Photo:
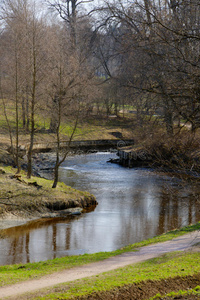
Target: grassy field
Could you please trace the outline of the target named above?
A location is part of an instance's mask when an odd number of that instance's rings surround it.
[[[133,114],[125,118],[121,117],[117,118],[102,116],[91,115],[84,119],[79,121],[76,130],[73,140],[84,140],[107,139],[117,139],[113,136],[112,132],[120,132],[123,136],[123,138],[132,138],[133,132],[133,120],[136,118]],[[46,115],[45,111],[40,111],[42,112],[37,111],[35,117],[35,143],[48,143],[56,141],[56,135],[48,131],[50,124],[50,118]],[[5,116],[2,112],[0,115],[0,147],[4,146],[8,147],[10,144],[8,125],[5,118]],[[73,118],[68,118],[61,124],[60,128],[61,140],[68,140],[74,126]],[[7,113],[11,130],[13,136],[13,140],[15,143],[15,108],[12,103],[7,103]],[[26,145],[29,141],[29,134],[24,131],[23,127],[22,118],[19,118],[19,145]],[[3,107],[0,102],[0,109],[3,113]],[[21,113],[19,110],[19,116]]]

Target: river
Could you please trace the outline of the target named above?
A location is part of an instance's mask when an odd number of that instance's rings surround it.
[[[115,250],[129,244],[134,243],[155,236],[172,229],[177,228],[196,222],[200,219],[200,215],[195,198],[195,189],[187,183],[184,183],[179,179],[158,173],[150,169],[140,168],[134,168],[130,169],[114,164],[108,163],[109,158],[116,158],[114,153],[99,152],[91,154],[70,157],[65,161],[60,169],[59,180],[75,188],[82,190],[87,190],[96,196],[98,204],[94,210],[79,216],[75,216],[65,219],[50,220],[46,221],[42,220],[35,221],[6,229],[6,237],[0,238],[0,265],[10,264],[22,262],[22,263],[46,260],[67,255],[90,253]]]

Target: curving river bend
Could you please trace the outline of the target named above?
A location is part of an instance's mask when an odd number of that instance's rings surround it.
[[[8,228],[5,232],[6,236],[0,239],[0,265],[10,264],[22,262],[22,263],[45,260],[68,255],[109,251],[152,237],[172,229],[181,227],[195,222],[200,219],[200,215],[194,195],[196,191],[192,185],[182,183],[179,179],[154,172],[152,170],[139,168],[133,169],[124,168],[116,164],[107,163],[108,158],[114,158],[115,154],[102,152],[102,153],[89,154],[70,157],[65,161],[60,169],[60,180],[73,187],[82,190],[87,190],[95,195],[99,204],[94,210],[80,216],[75,216],[65,219],[49,220],[45,222],[40,220],[21,225]]]

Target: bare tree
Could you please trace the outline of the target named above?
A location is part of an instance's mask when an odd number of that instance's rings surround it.
[[[47,0],[46,2],[50,8],[57,11],[62,20],[64,20],[64,21],[68,28],[70,33],[70,37],[71,47],[76,48],[78,40],[77,41],[78,35],[78,30],[77,26],[80,20],[83,16],[83,11],[86,15],[86,11],[84,11],[84,4],[93,2],[93,0],[85,0],[81,1],[77,0],[63,0],[65,1],[57,0]]]
[[[34,143],[35,129],[36,131],[35,124],[35,117],[36,111],[41,100],[41,94],[40,87],[44,78],[46,58],[45,49],[45,43],[47,42],[46,37],[46,27],[42,20],[37,17],[37,12],[35,6],[32,9],[32,17],[29,22],[29,39],[28,43],[30,52],[29,53],[30,75],[30,86],[29,88],[30,96],[30,141],[27,156],[28,159],[27,176],[31,178],[32,168],[32,152]]]
[[[71,142],[75,135],[78,123],[85,115],[87,108],[89,87],[92,81],[93,73],[87,63],[87,58],[84,54],[80,55],[76,51],[72,51],[71,44],[68,43],[69,31],[61,25],[57,24],[49,30],[49,39],[54,42],[48,45],[48,67],[47,74],[48,80],[46,86],[46,93],[48,96],[48,101],[47,106],[51,119],[50,130],[55,132],[56,145],[56,161],[54,169],[54,179],[53,188],[57,187],[58,177],[58,171],[60,166],[67,156]],[[66,123],[70,129],[66,131]]]
[[[4,94],[6,94],[7,98],[15,101],[15,134],[16,140],[15,151],[16,163],[18,170],[20,169],[18,157],[19,157],[19,138],[20,114],[22,113],[23,126],[28,130],[30,125],[30,141],[28,151],[28,177],[31,177],[32,167],[32,153],[35,130],[35,113],[37,108],[37,104],[42,101],[39,89],[41,85],[44,76],[45,56],[44,50],[45,40],[45,25],[39,17],[38,17],[35,4],[31,3],[27,0],[5,0],[3,4],[2,10],[5,22],[4,39],[4,44],[5,48],[4,55],[4,64],[3,68],[7,75],[4,81],[4,86],[7,86],[7,90],[4,88]],[[8,89],[8,84],[10,85]]]
[[[21,20],[23,15],[22,6],[22,2],[18,1],[13,1],[9,0],[3,4],[2,10],[4,17],[5,22],[4,39],[4,46],[9,53],[4,53],[4,63],[6,60],[10,62],[5,69],[8,74],[10,83],[13,89],[9,89],[9,93],[15,104],[15,150],[12,149],[13,145],[11,134],[11,129],[7,114],[6,117],[7,123],[9,128],[11,141],[11,148],[15,158],[14,159],[18,174],[20,170],[19,155],[19,115],[20,97],[20,93],[22,82],[21,70],[22,62],[22,57],[21,52],[23,47],[24,39],[22,24]],[[6,115],[6,106],[4,101],[4,112]],[[10,73],[8,73],[9,69]]]
[[[137,91],[141,95],[142,103],[147,97],[151,102],[148,107],[155,107],[160,109],[160,115],[165,123],[168,134],[173,134],[174,124],[174,117],[182,117],[185,121],[189,121],[192,125],[193,130],[198,127],[199,109],[199,91],[198,87],[199,77],[199,11],[200,7],[198,1],[187,1],[177,2],[162,1],[144,0],[125,5],[122,1],[105,1],[105,6],[101,8],[100,12],[104,12],[102,23],[104,27],[113,25],[118,26],[118,32],[124,33],[116,35],[120,46],[115,50],[119,55],[118,73],[116,72],[118,79],[123,81],[124,87]]]

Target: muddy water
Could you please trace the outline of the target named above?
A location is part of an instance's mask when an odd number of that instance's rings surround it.
[[[132,169],[124,168],[116,164],[107,163],[108,158],[115,157],[115,154],[101,153],[82,155],[67,159],[60,170],[60,180],[73,187],[82,190],[87,190],[95,195],[99,204],[93,211],[78,216],[74,216],[66,219],[46,220],[40,220],[5,229],[0,240],[0,265],[11,264],[21,262],[29,262],[45,260],[68,255],[99,252],[100,251],[110,251],[121,247],[128,244],[136,242],[188,224],[196,222],[200,219],[199,207],[197,205],[195,198],[195,187],[185,184],[180,180],[145,169]]]

